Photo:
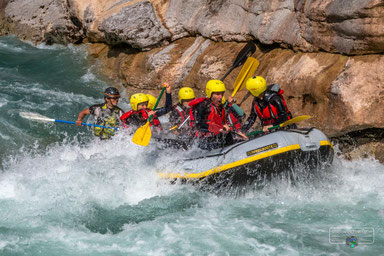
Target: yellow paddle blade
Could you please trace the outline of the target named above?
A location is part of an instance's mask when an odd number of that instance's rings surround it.
[[[151,138],[151,130],[149,124],[151,123],[147,122],[146,124],[138,128],[134,134],[132,140],[132,142],[138,145],[145,146],[147,146],[148,145]]]
[[[295,123],[303,121],[312,117],[308,115],[302,115],[304,116],[299,116],[291,119],[281,124],[280,123],[280,127],[282,127]]]
[[[232,94],[232,97],[234,97],[236,93],[242,89],[245,85],[246,81],[251,77],[252,77],[259,65],[259,61],[255,58],[251,57],[248,57],[241,70],[233,86],[234,90]]]

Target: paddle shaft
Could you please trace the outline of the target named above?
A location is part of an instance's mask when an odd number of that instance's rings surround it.
[[[181,125],[176,128],[179,129],[190,119],[190,116],[187,116],[189,117],[185,119]]]
[[[177,125],[173,127],[170,129],[169,130],[171,131],[177,129],[179,130],[190,118],[190,116],[188,116],[180,125],[180,126]]]
[[[262,132],[263,132],[263,130],[260,130],[256,131],[246,134],[247,137],[258,134]],[[280,125],[278,125],[274,126],[267,129],[270,130],[281,127]]]
[[[84,126],[96,127],[109,129],[113,129],[117,130],[119,128],[113,127],[109,127],[95,124],[85,123],[80,123]],[[60,120],[54,119],[54,122],[62,123],[71,124],[76,124],[76,122],[70,121]]]
[[[299,116],[291,119],[281,124],[268,128],[268,130],[277,129],[275,128],[283,127],[288,125],[293,124],[297,122],[303,121],[307,119],[311,118],[311,116],[305,115],[301,116]],[[263,130],[258,130],[260,131],[255,131],[247,134],[246,136],[249,137],[249,136],[257,134],[263,132]]]
[[[153,109],[155,110],[157,107],[159,103],[161,98],[162,98],[162,94],[163,95],[166,88],[165,85],[162,89],[160,94]],[[153,116],[152,114],[149,118],[149,122],[151,122],[151,121],[153,117]]]

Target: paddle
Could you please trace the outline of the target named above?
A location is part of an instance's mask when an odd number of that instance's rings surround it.
[[[190,118],[190,116],[188,116],[180,125],[180,126],[177,125],[169,129],[169,131],[175,130],[176,129],[180,129]]]
[[[278,125],[268,128],[268,130],[276,129],[277,128],[282,127],[295,123],[303,121],[312,117],[308,115],[302,115],[304,116],[299,116],[291,119],[279,125]],[[247,134],[246,136],[249,137],[249,136],[257,134],[263,132],[263,130],[258,130],[260,131],[255,131]]]
[[[232,71],[232,70],[241,65],[245,62],[247,57],[251,55],[256,51],[256,47],[254,43],[251,41],[250,40],[245,46],[239,53],[236,58],[233,65],[230,69],[220,80],[223,81]]]
[[[239,74],[234,84],[234,90],[232,94],[232,97],[234,97],[236,93],[242,89],[245,85],[247,80],[251,77],[252,77],[259,65],[259,61],[256,59],[252,57],[248,57]]]
[[[24,118],[31,120],[43,122],[54,122],[72,124],[76,124],[76,122],[71,121],[67,121],[49,118],[45,116],[41,115],[37,113],[29,112],[20,112],[19,115]],[[110,127],[94,124],[86,123],[82,123],[83,126],[88,126],[104,128],[109,129],[113,129],[117,130],[119,128],[114,127]]]
[[[153,115],[151,115],[145,125],[142,126],[137,129],[133,136],[132,141],[133,142],[138,145],[145,146],[147,146],[148,145],[152,135],[150,127],[150,123],[152,119]],[[163,86],[163,89],[162,89],[160,94],[153,109],[156,109],[164,92],[166,88],[166,86]]]

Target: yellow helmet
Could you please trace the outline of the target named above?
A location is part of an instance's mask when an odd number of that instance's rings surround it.
[[[156,104],[157,100],[158,99],[153,96],[154,95],[149,94],[146,94],[148,98],[149,102],[148,100],[148,106],[147,104],[148,109],[149,109],[153,110]]]
[[[264,78],[260,76],[254,76],[250,78],[249,78],[246,83],[246,89],[250,91],[251,92],[253,96],[257,97],[262,93],[266,91],[267,87],[266,82]]]
[[[211,80],[207,82],[206,87],[206,93],[208,98],[211,98],[212,93],[215,92],[224,92],[226,91],[225,84],[220,80]]]
[[[179,101],[181,105],[182,101],[183,100],[191,100],[195,98],[195,95],[193,89],[189,87],[182,87],[179,91],[178,96],[179,94]]]
[[[143,93],[136,93],[138,94],[133,94],[130,99],[130,103],[133,110],[136,111],[137,111],[137,108],[138,104],[145,102],[148,102],[149,100],[147,95]]]

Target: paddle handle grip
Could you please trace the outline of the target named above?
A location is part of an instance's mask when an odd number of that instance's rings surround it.
[[[109,127],[95,124],[85,123],[80,123],[84,126],[96,127],[109,129],[113,129],[117,130],[119,128],[113,127]],[[71,121],[59,120],[55,119],[54,121],[56,122],[70,124],[76,124],[76,122]]]

